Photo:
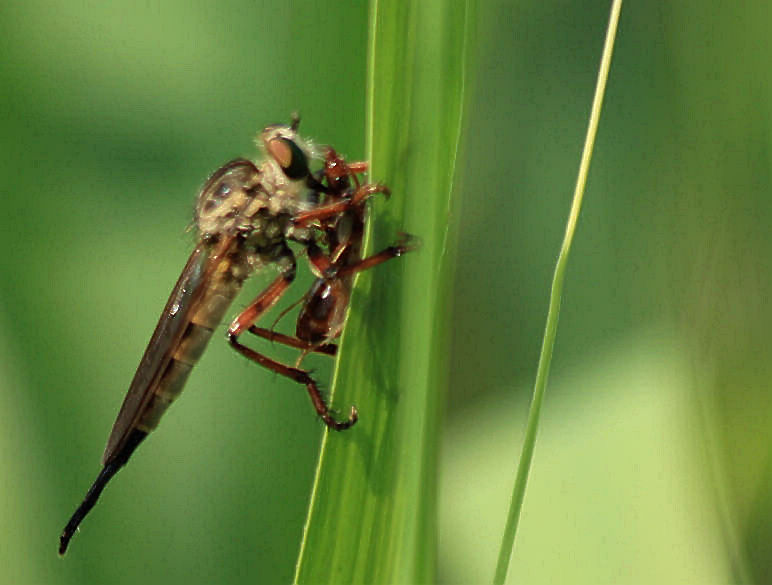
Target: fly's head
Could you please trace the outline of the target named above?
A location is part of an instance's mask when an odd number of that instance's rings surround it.
[[[272,213],[295,212],[308,206],[304,198],[310,193],[309,183],[311,179],[310,162],[317,157],[311,143],[297,135],[297,118],[291,126],[281,125],[272,125],[265,128],[258,137],[257,142],[266,155],[264,161],[260,166],[263,187],[270,195],[268,203],[269,209]]]
[[[248,233],[264,228],[266,217],[291,216],[310,206],[307,200],[310,190],[308,186],[311,175],[309,165],[315,154],[310,144],[297,135],[297,124],[294,120],[292,125],[274,125],[266,127],[260,134],[257,141],[265,155],[264,160],[257,165],[246,159],[237,159],[225,164],[212,174],[199,193],[195,213],[195,222],[201,238],[212,238],[223,234]]]

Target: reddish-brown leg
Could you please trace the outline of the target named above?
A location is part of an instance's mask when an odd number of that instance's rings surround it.
[[[253,324],[248,328],[249,332],[265,339],[309,352],[315,352],[333,356],[337,353],[337,344],[313,344],[295,337],[282,334],[274,331],[276,324],[288,313],[299,304],[306,300],[306,295],[281,312],[270,328],[259,327]],[[319,277],[331,268],[331,263],[329,259],[324,253],[313,241],[306,245],[308,258]]]
[[[305,295],[281,311],[277,317],[276,317],[268,330],[274,331],[279,322],[288,314],[299,305],[305,302],[306,297]],[[259,329],[264,329],[263,327]]]
[[[306,386],[308,392],[315,409],[328,427],[339,431],[349,428],[357,421],[358,415],[356,408],[352,406],[348,420],[338,421],[333,418],[325,401],[320,392],[316,383],[306,371],[287,366],[263,355],[240,343],[238,339],[243,332],[249,330],[259,318],[279,300],[294,279],[295,274],[294,267],[282,274],[245,309],[233,322],[229,328],[227,334],[229,342],[239,353],[261,365],[275,372]]]
[[[367,172],[369,165],[367,162],[347,162],[346,165],[350,174],[354,175],[357,174],[361,174]]]
[[[366,184],[357,189],[351,198],[327,205],[323,205],[311,210],[300,213],[292,219],[294,225],[299,228],[305,227],[310,223],[327,219],[333,217],[358,206],[366,199],[370,196],[379,193],[390,195],[390,191],[385,185],[375,184]]]
[[[254,325],[249,328],[249,332],[266,339],[278,342],[291,347],[307,351],[315,352],[331,356],[335,356],[337,351],[337,344],[329,344],[315,345],[309,342],[298,339],[299,338],[278,333],[272,330],[259,327]]]
[[[377,253],[361,260],[353,264],[345,266],[335,272],[335,277],[340,278],[354,274],[371,268],[389,260],[400,256],[417,248],[417,245],[413,243],[413,238],[406,235],[403,241],[388,247]]]
[[[285,335],[274,331],[278,322],[299,304],[304,303],[307,299],[306,294],[281,312],[269,329],[253,325],[247,330],[260,337],[302,350],[320,353],[335,356],[338,347],[334,344],[315,345],[292,336]],[[330,260],[313,241],[307,244],[308,257],[313,269],[319,278],[332,267]]]

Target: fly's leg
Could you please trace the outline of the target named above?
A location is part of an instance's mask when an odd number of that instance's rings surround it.
[[[390,190],[385,185],[377,184],[365,184],[358,188],[351,197],[335,203],[320,206],[308,211],[302,212],[295,216],[292,220],[295,227],[302,228],[315,221],[319,221],[331,218],[356,207],[362,204],[366,199],[375,194],[381,193],[387,196],[390,196]]]
[[[251,360],[277,373],[306,386],[313,405],[318,414],[329,428],[340,431],[349,428],[357,421],[358,415],[356,408],[352,406],[349,418],[343,421],[336,420],[329,412],[329,408],[321,394],[315,381],[306,371],[285,365],[255,351],[239,342],[239,336],[251,328],[258,319],[280,299],[295,278],[295,264],[293,258],[290,266],[234,320],[227,332],[227,337],[231,345],[240,353]]]

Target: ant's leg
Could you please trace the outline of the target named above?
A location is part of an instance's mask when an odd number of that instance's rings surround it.
[[[362,174],[368,171],[369,165],[367,162],[347,162],[346,165],[348,171],[350,175]]]
[[[335,356],[337,351],[337,345],[331,343],[319,345],[315,345],[309,342],[301,340],[295,337],[290,336],[275,332],[273,330],[262,328],[253,325],[247,330],[251,333],[271,341],[275,341],[291,347],[303,350],[321,353],[326,355]]]
[[[275,319],[268,330],[273,331],[281,320],[291,311],[300,304],[304,302],[307,296],[305,295],[296,301],[280,312],[280,313]],[[264,329],[263,327],[259,329]]]
[[[336,277],[339,278],[351,275],[369,269],[393,258],[399,257],[408,252],[413,251],[418,248],[418,244],[414,243],[415,238],[406,234],[399,243],[390,246],[379,252],[350,265],[340,268],[336,273]]]
[[[307,294],[284,310],[274,322],[271,328],[265,328],[252,325],[248,328],[249,332],[260,337],[308,352],[315,352],[333,356],[337,353],[337,345],[329,343],[327,344],[316,344],[294,337],[275,332],[274,329],[279,320],[283,317],[296,306],[306,300]],[[331,264],[328,258],[318,246],[312,241],[306,244],[309,260],[312,265],[312,269],[319,274],[322,274],[330,268]]]
[[[277,302],[295,278],[295,265],[293,257],[291,265],[236,318],[228,329],[227,338],[236,351],[255,362],[275,372],[306,386],[308,392],[315,409],[328,427],[337,430],[347,429],[357,421],[358,416],[356,408],[352,406],[348,420],[338,421],[333,418],[325,401],[320,392],[316,383],[306,371],[284,365],[257,352],[239,342],[239,336],[248,329],[269,309]],[[287,249],[288,254],[292,253]]]

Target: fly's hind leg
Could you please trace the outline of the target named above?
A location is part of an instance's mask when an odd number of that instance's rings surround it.
[[[329,428],[340,431],[349,428],[357,421],[358,415],[356,408],[352,406],[349,419],[341,421],[336,420],[329,412],[329,408],[321,394],[317,384],[307,371],[285,365],[266,356],[242,344],[239,340],[241,334],[253,327],[254,323],[280,299],[295,278],[295,262],[291,252],[287,247],[285,254],[288,259],[287,266],[271,285],[262,292],[233,322],[228,329],[227,337],[232,347],[241,354],[253,361],[277,373],[306,386],[308,392],[315,410]]]

